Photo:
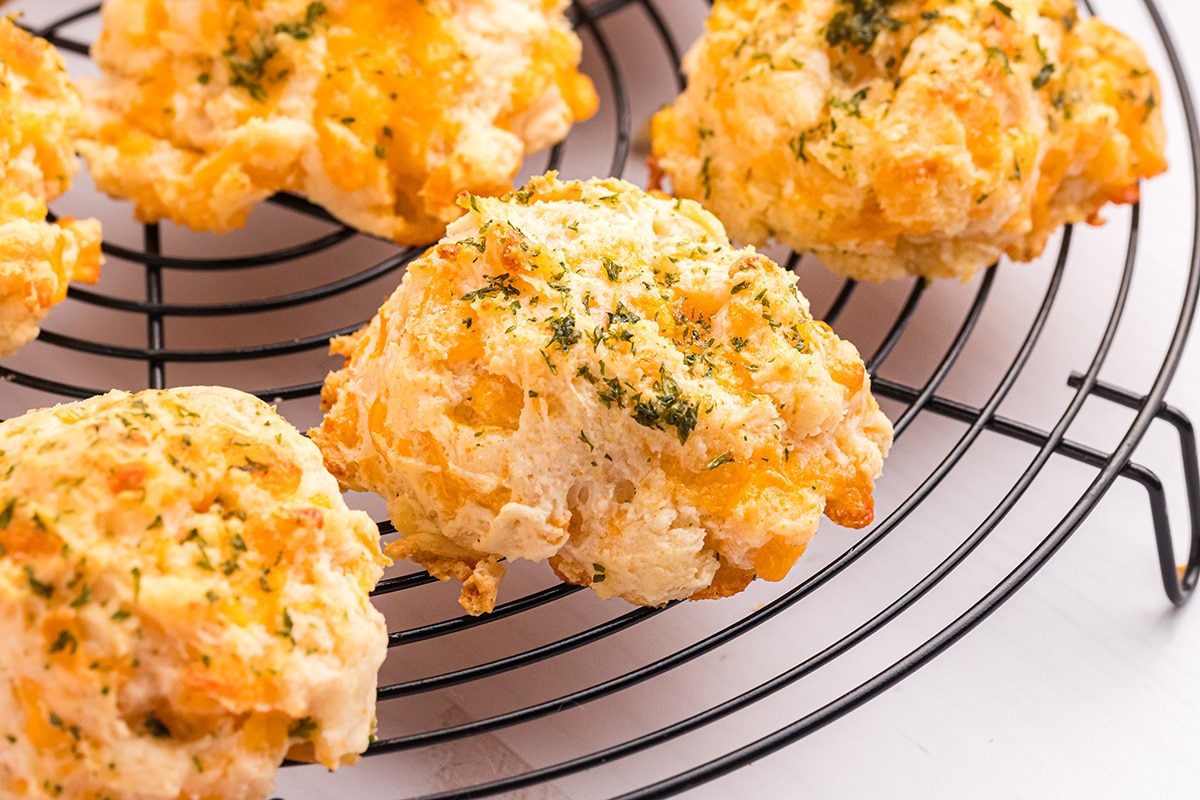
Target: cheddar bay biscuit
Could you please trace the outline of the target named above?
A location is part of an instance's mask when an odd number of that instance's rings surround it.
[[[1004,254],[1021,262],[1039,256],[1051,235],[1064,223],[1098,222],[1105,204],[1137,201],[1139,181],[1165,170],[1160,88],[1139,46],[1096,18],[1079,19],[1074,0],[921,0],[885,0],[869,3],[846,0],[717,0],[705,32],[684,60],[689,85],[674,104],[653,118],[653,161],[678,195],[699,200],[722,219],[735,242],[758,244],[774,239],[798,251],[815,253],[830,269],[854,278],[877,280],[911,275],[966,278]]]
[[[351,226],[406,244],[434,241],[460,211],[454,201],[460,191],[490,194],[506,191],[525,154],[558,142],[574,121],[592,114],[597,100],[590,81],[577,72],[581,46],[562,14],[563,3],[534,0],[402,0],[384,3],[341,0],[109,0],[103,6],[103,32],[92,53],[103,75],[87,87],[93,126],[81,148],[101,190],[133,201],[139,220],[169,219],[196,229],[223,232],[242,225],[253,205],[278,190],[300,193]]]
[[[73,140],[82,125],[82,102],[67,74],[62,59],[50,44],[21,30],[9,18],[0,18],[0,356],[10,354],[37,336],[39,324],[51,307],[64,299],[70,280],[93,282],[98,278],[101,262],[99,222],[63,218],[52,224],[47,222],[48,204],[66,190],[78,169]]]
[[[719,222],[696,204],[646,193],[618,179],[560,183],[552,173],[501,199],[466,198],[469,213],[451,226],[442,242],[411,264],[402,284],[365,328],[332,346],[348,363],[325,381],[323,424],[310,432],[332,472],[348,487],[381,493],[400,536],[388,554],[415,559],[439,577],[463,581],[462,605],[473,614],[492,609],[506,559],[548,560],[561,578],[640,605],[733,594],[755,577],[782,580],[812,536],[822,512],[840,525],[863,526],[873,519],[872,490],[891,440],[891,427],[870,393],[870,382],[856,349],[811,316],[792,275],[753,250],[732,249]]]
[[[373,731],[376,673],[387,650],[385,622],[367,598],[383,569],[376,528],[367,515],[346,508],[315,447],[264,403],[232,389],[202,387],[130,394],[119,391],[0,422],[0,734],[0,797],[132,800],[191,798],[264,798],[270,791],[275,769],[286,755],[332,767],[355,761]]]

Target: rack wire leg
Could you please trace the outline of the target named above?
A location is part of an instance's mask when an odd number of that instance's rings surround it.
[[[1186,561],[1181,566],[1177,560],[1167,510],[1166,494],[1161,481],[1153,472],[1136,464],[1128,464],[1120,474],[1136,481],[1147,490],[1164,588],[1172,603],[1180,607],[1189,599],[1200,578],[1200,458],[1195,429],[1189,418],[1178,409],[1163,403],[1155,413],[1156,418],[1169,424],[1176,430],[1179,440],[1190,525],[1190,536]],[[1097,382],[1091,391],[1096,397],[1136,410],[1144,404],[1145,398],[1110,384]],[[1074,373],[1067,382],[1076,389],[1080,383],[1081,375]]]

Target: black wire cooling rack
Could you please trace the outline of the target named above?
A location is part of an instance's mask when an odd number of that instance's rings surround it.
[[[1115,212],[1107,234],[1068,228],[1038,265],[997,265],[966,285],[909,281],[873,287],[839,280],[794,254],[778,253],[822,316],[860,347],[898,436],[877,497],[877,522],[862,534],[823,529],[791,578],[721,601],[636,610],[557,583],[535,565],[513,564],[496,612],[480,619],[458,615],[454,589],[400,564],[379,585],[374,598],[389,619],[391,650],[381,675],[379,736],[360,765],[331,775],[294,765],[281,775],[281,793],[291,797],[664,797],[697,787],[801,739],[882,692],[950,646],[1012,595],[1058,550],[1115,482],[1123,478],[1145,487],[1163,584],[1171,604],[1184,604],[1200,573],[1200,482],[1195,435],[1186,417],[1163,402],[1194,316],[1200,279],[1196,115],[1175,44],[1153,0],[1143,2],[1169,68],[1163,90],[1178,96],[1187,140],[1192,204],[1185,234],[1188,265],[1173,327],[1151,359],[1147,388],[1135,392],[1103,381],[1138,274],[1142,209]],[[355,330],[369,318],[417,253],[355,233],[298,197],[279,196],[253,215],[248,230],[219,238],[128,221],[128,209],[80,186],[55,205],[55,212],[99,214],[106,227],[106,275],[95,288],[73,287],[36,342],[0,366],[0,416],[108,390],[205,383],[236,385],[271,401],[302,430],[320,419],[316,397],[330,361],[328,338]],[[598,0],[571,7],[606,112],[525,166],[527,175],[553,167],[574,178],[602,173],[644,178],[644,120],[681,87],[680,54],[704,17],[704,0]],[[96,32],[98,6],[64,1],[33,6],[24,23],[69,54],[73,71],[88,72],[87,45]],[[1130,458],[1149,429],[1177,434],[1189,533],[1173,535],[1165,484]],[[959,497],[958,475],[983,469],[994,477],[992,494],[973,497],[957,525],[929,531],[922,513]],[[1069,436],[1097,403],[1125,410],[1101,448]],[[1090,328],[1071,309],[1080,270],[1088,281],[1108,280],[1109,308],[1086,308]],[[1052,364],[1042,355],[1064,315],[1080,345]],[[1085,466],[1063,492],[1061,476],[1047,489],[1049,463]],[[897,547],[924,552],[899,574],[886,564]],[[989,569],[968,565],[988,547],[1000,548]],[[1021,394],[1032,395],[1020,417],[1004,411]],[[1034,497],[1033,525],[1015,510]],[[1020,537],[1004,527],[1012,515],[1022,518]],[[916,439],[925,445],[920,459],[905,445]],[[1184,565],[1175,556],[1178,540],[1186,540]],[[378,513],[371,498],[350,499]]]

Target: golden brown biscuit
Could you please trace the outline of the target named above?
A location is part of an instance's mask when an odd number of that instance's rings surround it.
[[[99,222],[63,218],[54,224],[46,224],[47,204],[67,189],[79,166],[72,141],[82,123],[82,103],[65,70],[62,59],[49,43],[28,34],[7,18],[0,18],[0,356],[10,354],[37,336],[39,324],[53,305],[64,299],[70,280],[93,282],[98,278],[101,261]]]
[[[572,123],[593,113],[597,101],[591,82],[576,71],[581,45],[562,16],[562,0],[397,0],[389,3],[322,0],[109,0],[103,7],[103,32],[92,53],[103,72],[98,84],[85,84],[93,117],[92,134],[80,146],[102,191],[134,201],[139,220],[169,219],[196,229],[223,232],[242,225],[254,204],[277,191],[299,192],[351,226],[410,245],[432,242],[461,211],[454,203],[459,192],[498,193],[508,190],[525,154],[561,140]]]
[[[132,800],[265,797],[284,754],[334,767],[354,761],[372,735],[377,671],[386,653],[386,628],[367,596],[383,570],[376,527],[365,514],[347,509],[316,448],[264,403],[232,389],[201,387],[131,394],[119,391],[0,422],[0,737],[0,797]]]
[[[467,198],[470,213],[452,224],[442,242],[412,263],[401,285],[366,327],[332,346],[348,363],[325,382],[323,424],[310,432],[332,472],[348,487],[381,493],[401,538],[387,552],[423,563],[435,576],[463,581],[462,605],[473,614],[492,609],[506,559],[548,560],[561,578],[640,605],[734,594],[756,576],[780,581],[807,546],[823,513],[839,524],[859,527],[872,521],[872,490],[891,440],[891,427],[869,391],[870,382],[856,349],[810,315],[793,275],[751,249],[732,249],[718,220],[692,202],[648,194],[623,181],[558,182],[553,173],[502,199]]]
[[[1003,254],[1020,261],[1036,258],[1059,225],[1098,221],[1104,204],[1136,202],[1139,180],[1166,169],[1158,83],[1138,45],[1095,18],[1078,20],[1073,0],[937,0],[886,0],[867,4],[851,0],[717,0],[705,34],[685,59],[689,85],[673,106],[658,113],[653,122],[653,161],[678,195],[699,200],[721,217],[735,241],[759,244],[773,238],[801,252],[813,252],[833,270],[855,278],[877,280],[909,275],[968,277]]]

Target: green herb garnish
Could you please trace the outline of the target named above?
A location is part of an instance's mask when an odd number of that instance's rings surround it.
[[[829,46],[858,47],[860,52],[864,54],[868,52],[881,32],[885,30],[894,32],[903,26],[901,22],[889,16],[889,8],[897,0],[839,0],[839,5],[845,7],[836,13],[826,28],[825,38]]]
[[[566,351],[581,339],[581,335],[576,329],[575,325],[576,321],[572,315],[552,317],[548,320],[552,333],[548,346],[553,347]]]
[[[698,422],[699,404],[685,396],[678,384],[664,367],[660,367],[659,378],[653,385],[654,395],[648,398],[639,397],[635,399],[632,416],[640,425],[665,431],[669,428],[674,428],[681,444],[685,443]]]
[[[1031,83],[1033,90],[1039,90],[1047,84],[1055,70],[1055,65],[1047,62],[1039,71],[1036,76],[1032,79]]]
[[[734,458],[731,452],[726,452],[715,457],[708,462],[705,467],[706,470],[712,470],[729,463],[733,462]]]
[[[520,291],[511,283],[511,277],[507,272],[493,276],[485,276],[486,286],[463,295],[460,299],[465,302],[472,302],[493,295],[499,295],[506,299],[512,298],[520,295]]]
[[[314,32],[315,23],[326,13],[327,9],[324,3],[319,0],[315,0],[307,5],[304,21],[285,23],[279,23],[274,27],[274,32],[290,35],[297,40],[304,40],[310,38]]]

